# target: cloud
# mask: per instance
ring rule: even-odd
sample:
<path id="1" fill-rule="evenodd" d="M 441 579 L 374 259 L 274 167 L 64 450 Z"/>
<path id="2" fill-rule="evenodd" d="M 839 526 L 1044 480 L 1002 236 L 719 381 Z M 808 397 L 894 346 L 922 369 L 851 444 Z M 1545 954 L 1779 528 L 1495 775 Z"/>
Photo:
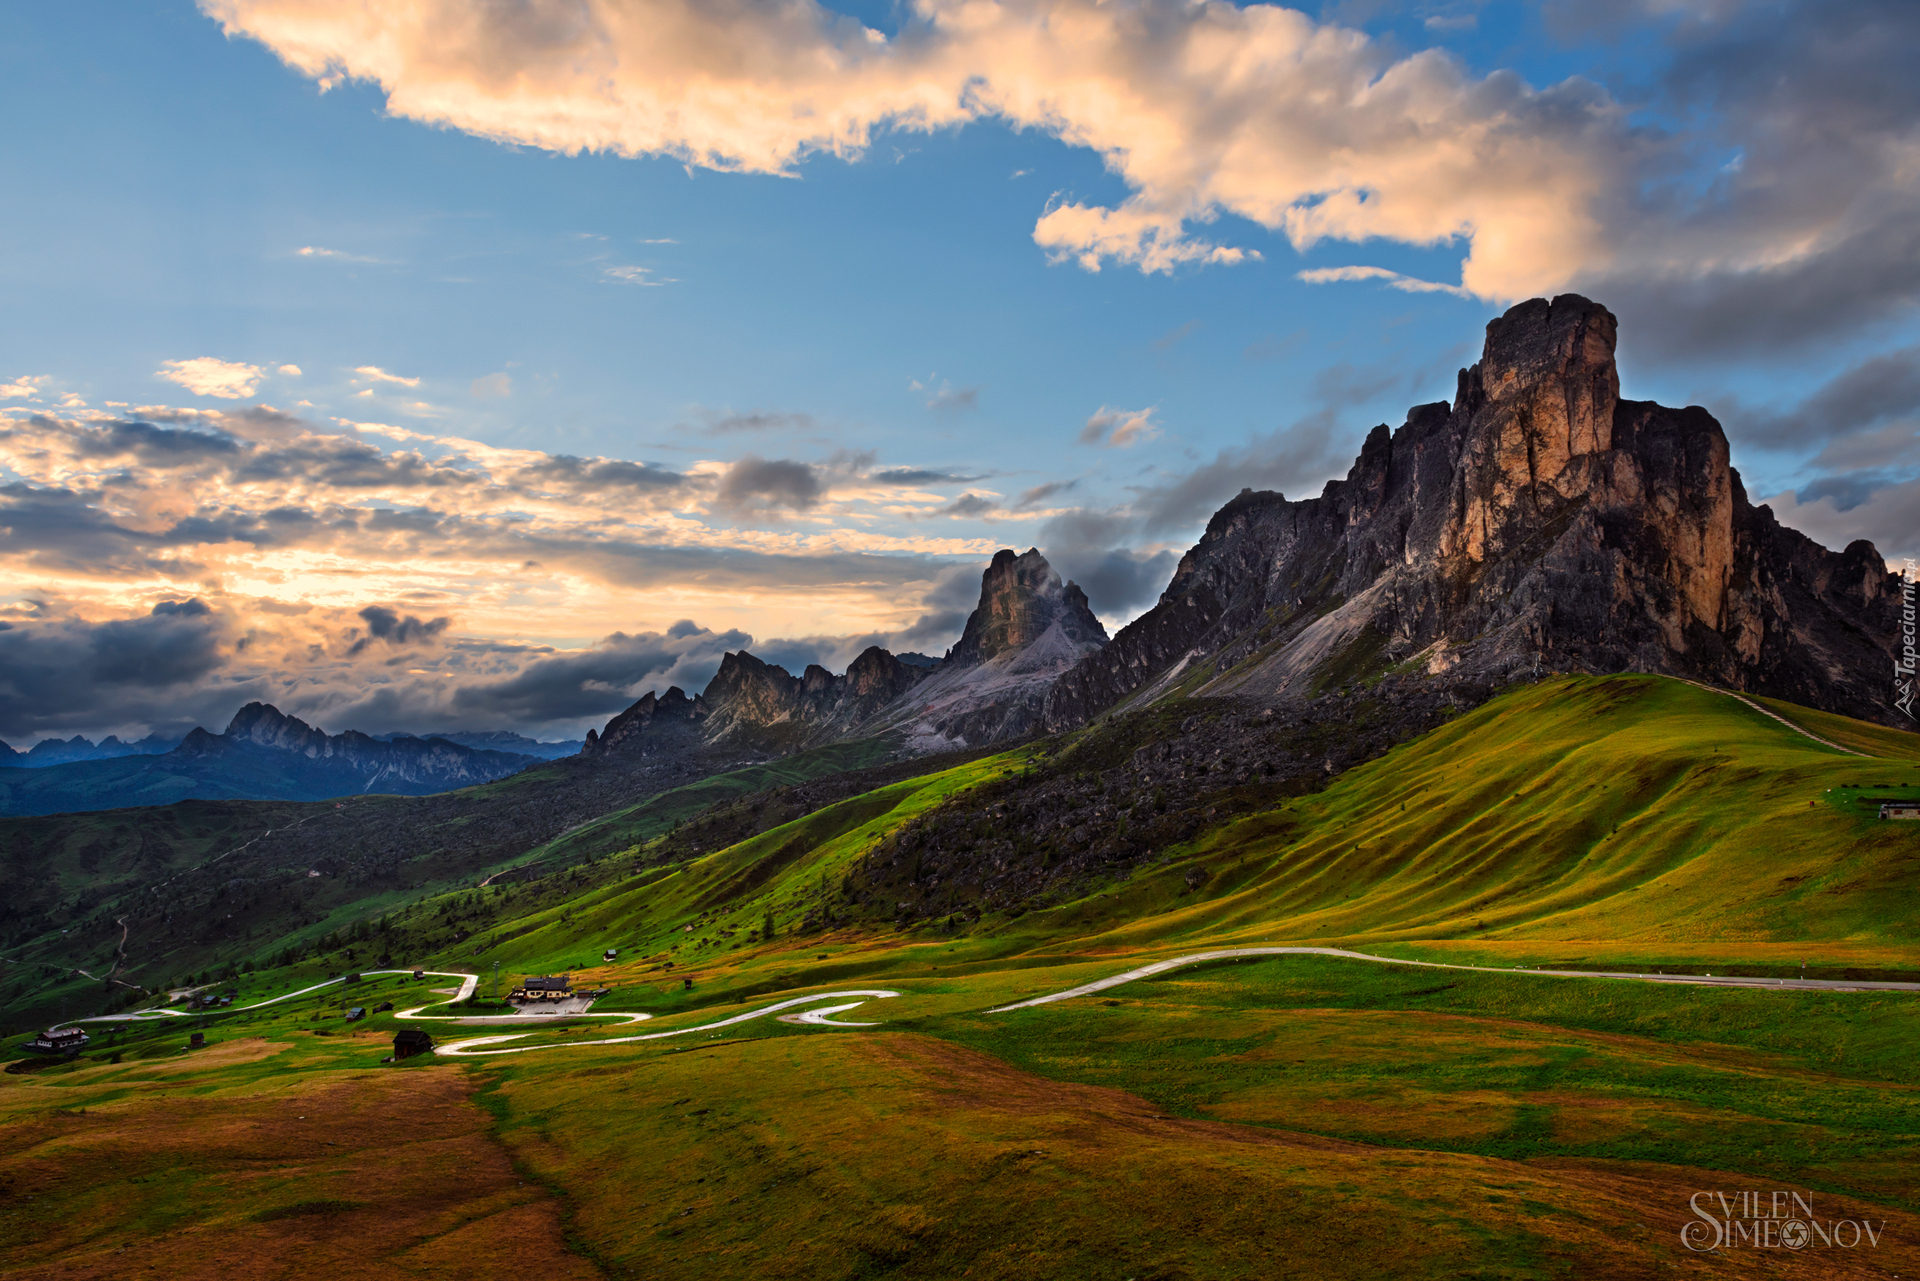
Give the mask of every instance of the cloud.
<path id="1" fill-rule="evenodd" d="M 1203 327 L 1199 320 L 1193 319 L 1160 336 L 1152 341 L 1151 346 L 1158 351 L 1169 351 L 1186 338 Z"/>
<path id="2" fill-rule="evenodd" d="M 712 435 L 779 430 L 814 431 L 818 425 L 812 416 L 803 412 L 792 413 L 780 412 L 754 412 L 743 414 L 708 415 L 702 430 L 704 434 Z"/>
<path id="3" fill-rule="evenodd" d="M 403 616 L 393 609 L 373 604 L 359 611 L 359 617 L 366 622 L 366 635 L 355 640 L 348 650 L 349 656 L 361 654 L 377 640 L 395 648 L 401 648 L 435 640 L 450 626 L 451 620 L 444 616 L 427 621 L 412 615 Z"/>
<path id="4" fill-rule="evenodd" d="M 182 688 L 197 685 L 222 665 L 225 628 L 201 601 L 161 601 L 145 615 L 94 622 L 73 618 L 10 622 L 0 630 L 0 735 L 18 741 L 39 737 L 42 731 L 96 718 L 115 723 L 164 718 L 159 709 L 170 704 Z"/>
<path id="5" fill-rule="evenodd" d="M 871 478 L 932 468 L 880 468 L 869 454 L 846 451 L 812 463 L 753 456 L 677 469 L 637 461 L 506 448 L 374 422 L 313 422 L 268 406 L 211 408 L 144 406 L 136 417 L 0 408 L 0 561 L 12 593 L 0 593 L 0 617 L 83 650 L 102 619 L 136 631 L 200 619 L 207 631 L 203 676 L 173 681 L 159 664 L 152 688 L 101 696 L 99 679 L 75 677 L 73 691 L 32 690 L 30 726 L 98 735 L 146 725 L 220 727 L 239 704 L 256 697 L 329 728 L 499 728 L 487 708 L 518 706 L 500 689 L 533 663 L 587 652 L 576 637 L 657 632 L 661 615 L 716 620 L 716 629 L 804 636 L 818 619 L 843 620 L 849 634 L 903 634 L 917 626 L 915 602 L 960 559 L 977 565 L 993 544 L 933 527 L 901 527 L 900 488 Z M 577 735 L 586 723 L 556 714 L 519 725 Z M 798 529 L 760 528 L 768 514 L 805 515 Z M 454 707 L 454 690 L 468 687 L 491 694 Z M 27 584 L 46 610 L 22 613 Z M 0 686 L 14 676 L 0 652 Z"/>
<path id="6" fill-rule="evenodd" d="M 960 518 L 973 518 L 986 515 L 998 510 L 998 504 L 992 497 L 973 494 L 965 494 L 955 499 L 947 505 L 936 510 L 933 515 Z"/>
<path id="7" fill-rule="evenodd" d="M 1109 207 L 1057 192 L 1039 213 L 1032 237 L 1055 260 L 1157 271 L 1252 260 L 1256 253 L 1200 234 L 1227 214 L 1272 230 L 1303 252 L 1326 240 L 1460 248 L 1459 282 L 1423 281 L 1374 267 L 1320 269 L 1319 280 L 1370 280 L 1503 302 L 1577 287 L 1609 301 L 1652 353 L 1819 339 L 1908 309 L 1920 295 L 1920 186 L 1912 157 L 1920 10 L 1906 0 L 1853 0 L 1559 5 L 1558 10 L 1631 12 L 1666 49 L 1648 60 L 1659 100 L 1638 113 L 1586 78 L 1535 87 L 1508 69 L 1480 75 L 1440 48 L 1413 52 L 1279 5 L 1169 0 L 1012 0 L 914 5 L 891 39 L 816 3 L 689 6 L 674 0 L 538 7 L 423 0 L 340 7 L 309 0 L 200 0 L 230 35 L 255 38 L 324 87 L 357 78 L 381 87 L 392 115 L 567 154 L 663 155 L 719 171 L 789 174 L 810 155 L 860 156 L 880 131 L 934 130 L 986 119 L 1048 134 L 1100 156 L 1128 193 Z M 1427 16 L 1431 30 L 1462 30 L 1471 13 L 1450 8 Z"/>
<path id="8" fill-rule="evenodd" d="M 611 282 L 622 284 L 655 287 L 674 282 L 669 278 L 652 279 L 653 269 L 632 265 L 617 265 L 602 268 L 602 278 Z"/>
<path id="9" fill-rule="evenodd" d="M 0 384 L 0 399 L 19 398 L 37 398 L 41 387 L 51 380 L 49 375 L 17 377 L 14 381 Z"/>
<path id="10" fill-rule="evenodd" d="M 1306 247 L 1326 238 L 1467 243 L 1466 285 L 1487 296 L 1523 296 L 1560 279 L 1604 244 L 1592 206 L 1624 168 L 1628 134 L 1621 111 L 1596 87 L 1577 81 L 1537 91 L 1506 72 L 1482 79 L 1432 50 L 1397 59 L 1366 37 L 1272 5 L 1027 0 L 989 5 L 929 4 L 915 9 L 897 37 L 874 39 L 860 22 L 813 5 L 691 7 L 664 0 L 570 10 L 567 19 L 510 6 L 476 10 L 444 0 L 341 9 L 302 0 L 201 0 L 229 34 L 254 37 L 325 86 L 354 77 L 379 84 L 392 114 L 551 151 L 673 156 L 691 165 L 741 172 L 788 173 L 808 154 L 860 155 L 879 129 L 935 129 L 987 118 L 1052 134 L 1098 153 L 1132 193 L 1114 208 L 1055 195 L 1034 225 L 1034 240 L 1053 257 L 1096 269 L 1109 260 L 1159 272 L 1190 264 L 1244 262 L 1259 255 L 1192 234 L 1224 212 L 1254 220 Z"/>
<path id="11" fill-rule="evenodd" d="M 196 395 L 227 399 L 238 399 L 251 395 L 258 386 L 263 376 L 263 370 L 257 365 L 224 361 L 209 356 L 189 359 L 164 361 L 156 376 L 175 383 Z"/>
<path id="12" fill-rule="evenodd" d="M 803 512 L 815 506 L 824 492 L 824 487 L 814 467 L 791 460 L 769 460 L 750 454 L 733 463 L 723 475 L 716 494 L 716 505 L 722 510 L 735 515 L 760 515 L 782 508 Z"/>
<path id="13" fill-rule="evenodd" d="M 1780 523 L 1799 530 L 1828 548 L 1842 548 L 1857 539 L 1871 540 L 1892 565 L 1908 559 L 1920 560 L 1920 478 L 1903 481 L 1852 486 L 1833 483 L 1817 484 L 1797 495 L 1790 490 L 1759 500 L 1772 509 Z"/>
<path id="14" fill-rule="evenodd" d="M 972 386 L 956 389 L 944 381 L 938 389 L 934 389 L 926 401 L 927 407 L 937 413 L 966 411 L 977 407 L 979 388 Z M 912 390 L 929 390 L 916 380 L 909 384 Z"/>
<path id="15" fill-rule="evenodd" d="M 1076 480 L 1058 482 L 1048 482 L 1029 488 L 1021 493 L 1014 504 L 1014 510 L 1026 510 L 1037 506 L 1049 498 L 1074 488 L 1080 483 Z"/>
<path id="16" fill-rule="evenodd" d="M 941 484 L 963 484 L 977 481 L 982 477 L 935 470 L 903 467 L 885 469 L 869 473 L 864 479 L 871 484 L 907 487 Z"/>
<path id="17" fill-rule="evenodd" d="M 303 371 L 298 365 L 289 363 L 280 365 L 276 372 L 284 376 L 297 377 L 302 376 Z"/>
<path id="18" fill-rule="evenodd" d="M 1077 438 L 1081 444 L 1125 447 L 1154 438 L 1158 433 L 1158 426 L 1152 420 L 1156 407 L 1134 410 L 1118 409 L 1104 405 L 1086 421 Z"/>
<path id="19" fill-rule="evenodd" d="M 470 395 L 477 399 L 498 398 L 506 398 L 512 396 L 512 384 L 510 376 L 504 372 L 498 372 L 475 379 L 470 385 Z"/>
<path id="20" fill-rule="evenodd" d="M 390 373 L 379 367 L 370 365 L 364 365 L 356 368 L 354 372 L 363 379 L 381 383 L 390 383 L 412 388 L 420 385 L 421 379 L 417 377 L 411 378 Z"/>
<path id="21" fill-rule="evenodd" d="M 1137 551 L 1122 544 L 1135 536 L 1137 522 L 1128 512 L 1081 509 L 1061 514 L 1042 525 L 1038 541 L 1044 553 L 1061 575 L 1082 585 L 1095 612 L 1109 619 L 1126 620 L 1152 603 L 1167 584 L 1179 558 L 1170 550 Z"/>
<path id="22" fill-rule="evenodd" d="M 1461 297 L 1473 297 L 1473 292 L 1460 286 L 1423 280 L 1382 268 L 1369 266 L 1343 266 L 1299 271 L 1295 278 L 1307 283 L 1325 283 L 1370 280 L 1380 280 L 1401 291 L 1416 293 L 1445 293 Z"/>
<path id="23" fill-rule="evenodd" d="M 715 632 L 684 619 L 663 632 L 631 635 L 616 632 L 589 650 L 537 659 L 506 679 L 463 684 L 454 691 L 450 704 L 456 712 L 515 721 L 564 720 L 615 715 L 651 689 L 661 692 L 674 684 L 697 693 L 711 680 L 725 652 L 751 648 L 752 635 L 734 630 Z"/>
<path id="24" fill-rule="evenodd" d="M 1879 353 L 1859 361 L 1827 381 L 1790 410 L 1751 409 L 1732 398 L 1716 407 L 1735 444 L 1750 444 L 1772 449 L 1833 449 L 1844 439 L 1891 427 L 1899 438 L 1909 437 L 1920 420 L 1920 344 Z M 1897 461 L 1899 453 L 1888 455 L 1883 461 Z"/>
<path id="25" fill-rule="evenodd" d="M 316 246 L 304 246 L 295 252 L 302 257 L 370 264 L 379 264 L 385 260 Z"/>

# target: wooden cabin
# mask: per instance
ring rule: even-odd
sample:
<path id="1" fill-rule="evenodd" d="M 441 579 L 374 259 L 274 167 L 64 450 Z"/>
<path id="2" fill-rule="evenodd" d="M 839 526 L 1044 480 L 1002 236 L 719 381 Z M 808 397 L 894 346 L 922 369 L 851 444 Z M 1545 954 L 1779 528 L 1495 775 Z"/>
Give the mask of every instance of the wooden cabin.
<path id="1" fill-rule="evenodd" d="M 393 1057 L 396 1061 L 419 1054 L 431 1052 L 434 1045 L 433 1039 L 427 1032 L 416 1029 L 403 1029 L 395 1033 Z"/>

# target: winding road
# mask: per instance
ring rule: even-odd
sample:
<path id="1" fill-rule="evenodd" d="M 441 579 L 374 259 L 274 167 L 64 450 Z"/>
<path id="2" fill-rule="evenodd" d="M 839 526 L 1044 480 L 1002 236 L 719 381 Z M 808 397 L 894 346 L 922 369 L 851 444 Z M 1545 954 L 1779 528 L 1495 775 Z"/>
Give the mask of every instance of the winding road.
<path id="1" fill-rule="evenodd" d="M 984 1012 L 998 1013 L 1038 1006 L 1087 995 L 1194 964 L 1216 960 L 1283 955 L 1320 955 L 1398 965 L 1511 975 L 1522 974 L 1549 977 L 1594 978 L 1725 987 L 1749 987 L 1769 989 L 1848 991 L 1920 991 L 1920 983 L 1758 978 L 1728 976 L 1572 970 L 1476 966 L 1405 959 L 1323 947 L 1252 947 L 1217 950 L 1186 955 L 1146 965 L 1060 992 L 995 1007 Z"/>
<path id="2" fill-rule="evenodd" d="M 983 1013 L 996 1014 L 1031 1008 L 1099 993 L 1129 983 L 1205 962 L 1289 955 L 1313 955 L 1419 968 L 1559 978 L 1609 979 L 1653 983 L 1771 990 L 1920 992 L 1920 982 L 1753 978 L 1736 976 L 1478 966 L 1383 956 L 1338 948 L 1299 946 L 1261 946 L 1210 950 L 1161 960 L 1057 992 L 989 1008 Z M 503 1044 L 532 1034 L 534 1029 L 464 1039 L 437 1046 L 434 1053 L 456 1057 L 513 1054 L 568 1047 L 626 1044 L 710 1032 L 770 1016 L 791 1024 L 844 1030 L 877 1026 L 878 1022 L 856 1022 L 833 1018 L 872 1000 L 899 997 L 902 993 L 886 989 L 854 989 L 801 995 L 712 1022 L 658 1032 L 517 1046 Z M 471 1026 L 512 1024 L 525 1029 L 529 1019 L 591 1018 L 619 1020 L 629 1024 L 650 1020 L 653 1015 L 637 1012 L 558 1014 L 519 1013 L 505 1016 L 430 1015 L 423 1011 L 469 998 L 477 986 L 479 975 L 461 972 L 423 971 L 429 976 L 461 979 L 461 986 L 446 1000 L 395 1012 L 395 1017 L 415 1021 L 453 1022 Z M 150 1022 L 165 1018 L 193 1018 L 217 1011 L 189 1012 L 164 1009 L 76 1020 L 72 1022 Z M 344 982 L 341 977 L 219 1014 L 241 1012 L 285 1002 Z M 362 974 L 412 974 L 411 970 L 379 970 Z M 818 1002 L 841 999 L 842 1004 L 819 1007 Z"/>

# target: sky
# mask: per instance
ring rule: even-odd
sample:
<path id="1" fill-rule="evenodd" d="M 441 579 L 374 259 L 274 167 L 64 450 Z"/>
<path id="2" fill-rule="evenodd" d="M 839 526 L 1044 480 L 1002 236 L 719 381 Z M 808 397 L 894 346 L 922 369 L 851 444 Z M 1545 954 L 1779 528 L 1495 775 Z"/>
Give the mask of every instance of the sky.
<path id="1" fill-rule="evenodd" d="M 1149 608 L 1215 508 L 1246 485 L 1306 498 L 1346 471 L 1367 429 L 1451 394 L 1489 319 L 1520 299 L 1580 291 L 1620 316 L 1623 395 L 1710 408 L 1725 426 L 1750 497 L 1830 547 L 1868 537 L 1893 561 L 1920 553 L 1920 12 L 1909 0 L 1558 0 L 1545 4 L 1360 0 L 1303 9 L 1189 0 L 106 0 L 0 8 L 0 734 L 19 748 L 45 737 L 219 729 L 245 701 L 264 700 L 330 731 L 507 729 L 573 738 L 651 689 L 703 687 L 726 650 L 838 671 L 867 644 L 939 655 L 956 639 L 993 551 L 1038 546 L 1114 629 Z"/>

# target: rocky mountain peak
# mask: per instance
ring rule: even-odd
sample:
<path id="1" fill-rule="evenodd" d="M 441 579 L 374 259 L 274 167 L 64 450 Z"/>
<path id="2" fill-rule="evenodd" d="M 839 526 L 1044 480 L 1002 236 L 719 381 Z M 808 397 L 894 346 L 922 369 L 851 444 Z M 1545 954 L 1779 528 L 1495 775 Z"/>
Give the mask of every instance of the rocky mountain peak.
<path id="1" fill-rule="evenodd" d="M 1575 294 L 1523 302 L 1489 324 L 1481 360 L 1460 374 L 1455 402 L 1414 406 L 1401 428 L 1375 427 L 1347 476 L 1306 501 L 1247 491 L 1221 509 L 1180 564 L 1159 603 L 1057 683 L 1045 711 L 1050 727 L 1071 725 L 1123 698 L 1146 702 L 1178 691 L 1303 699 L 1362 680 L 1397 678 L 1486 682 L 1525 669 L 1665 672 L 1872 718 L 1885 716 L 1884 675 L 1890 656 L 1892 577 L 1868 544 L 1831 553 L 1751 505 L 1730 463 L 1726 436 L 1708 412 L 1621 399 L 1614 353 L 1618 325 L 1608 309 Z"/>
<path id="2" fill-rule="evenodd" d="M 1065 582 L 1036 547 L 1019 554 L 1008 548 L 997 552 L 984 573 L 978 605 L 969 618 L 962 636 L 948 656 L 948 662 L 968 666 L 986 662 L 1004 653 L 1030 645 L 1055 624 L 1074 644 L 1104 644 L 1108 638 L 1103 626 L 1093 614 L 1084 593 L 1076 584 Z"/>

